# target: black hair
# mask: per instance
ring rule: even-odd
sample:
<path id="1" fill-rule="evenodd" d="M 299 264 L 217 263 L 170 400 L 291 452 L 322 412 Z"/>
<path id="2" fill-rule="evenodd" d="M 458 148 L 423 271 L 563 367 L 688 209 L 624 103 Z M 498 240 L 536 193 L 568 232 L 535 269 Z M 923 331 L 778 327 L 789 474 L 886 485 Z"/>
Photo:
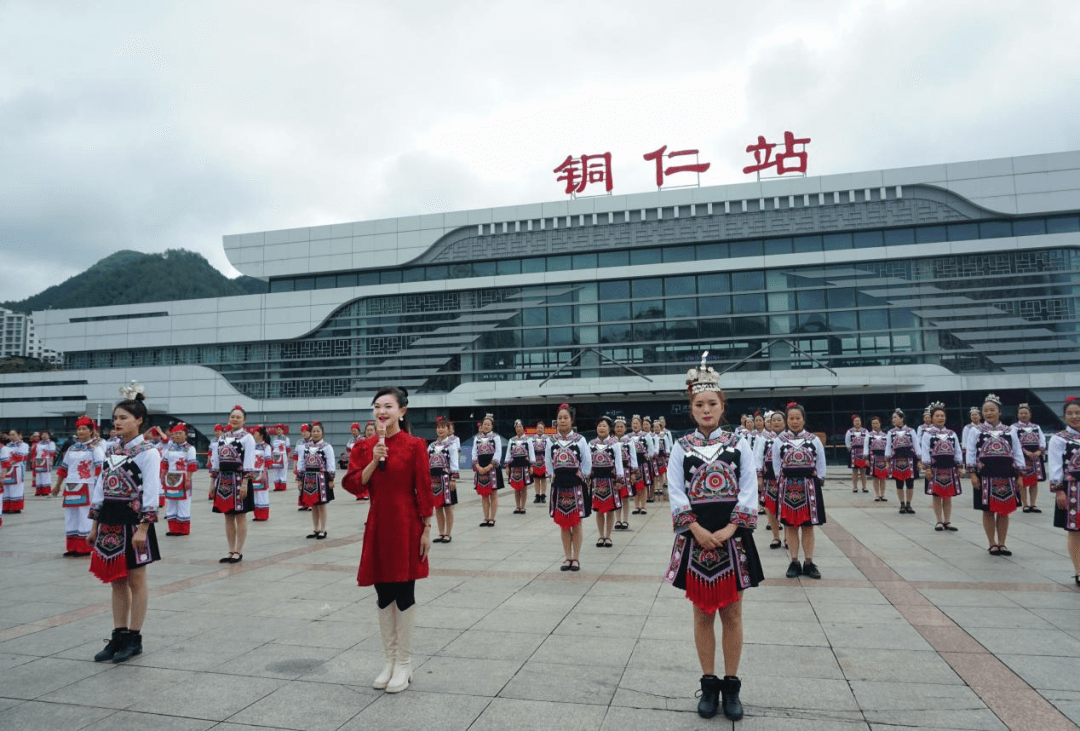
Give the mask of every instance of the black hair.
<path id="1" fill-rule="evenodd" d="M 942 406 L 938 406 L 933 408 L 929 411 L 931 418 L 936 411 L 941 411 L 947 414 L 946 408 Z"/>
<path id="2" fill-rule="evenodd" d="M 787 417 L 791 410 L 796 410 L 800 412 L 804 421 L 804 427 L 805 429 L 806 415 L 805 408 L 799 403 L 793 401 L 786 404 L 784 413 L 785 415 L 785 426 Z"/>
<path id="3" fill-rule="evenodd" d="M 614 423 L 610 416 L 606 415 L 603 415 L 598 418 L 597 425 L 602 422 L 607 424 L 609 431 L 614 431 Z"/>
<path id="4" fill-rule="evenodd" d="M 259 433 L 265 443 L 269 443 L 270 441 L 267 428 L 263 425 L 259 425 L 255 431 Z"/>
<path id="5" fill-rule="evenodd" d="M 239 410 L 244 416 L 246 421 L 247 414 L 245 409 L 240 405 L 233 405 L 235 406 L 227 412 L 231 415 L 231 412 Z"/>
<path id="6" fill-rule="evenodd" d="M 12 431 L 18 434 L 20 438 L 23 436 L 23 431 L 20 429 L 16 427 L 10 427 L 12 428 L 8 429 L 8 433 L 12 432 Z"/>
<path id="7" fill-rule="evenodd" d="M 562 403 L 557 410 L 557 414 L 563 410 L 567 410 L 570 417 L 572 426 L 576 424 L 576 409 L 572 406 L 567 403 Z"/>
<path id="8" fill-rule="evenodd" d="M 1063 406 L 1062 413 L 1064 417 L 1064 415 L 1070 405 L 1075 404 L 1080 405 L 1080 400 L 1074 396 L 1070 396 L 1065 399 Z"/>
<path id="9" fill-rule="evenodd" d="M 535 426 L 544 425 L 545 425 L 546 428 L 546 423 L 544 420 L 540 419 L 535 422 Z"/>
<path id="10" fill-rule="evenodd" d="M 408 405 L 408 392 L 406 388 L 402 386 L 384 386 L 377 391 L 371 402 L 373 406 L 378 399 L 386 395 L 392 395 L 397 402 L 400 408 L 406 408 Z M 403 416 L 399 420 L 399 427 L 401 430 L 411 434 L 411 428 L 407 418 Z"/>
<path id="11" fill-rule="evenodd" d="M 906 422 L 906 418 L 904 413 L 902 409 L 898 408 L 896 408 L 893 413 L 893 416 L 898 416 L 907 423 Z"/>
<path id="12" fill-rule="evenodd" d="M 127 399 L 120 402 L 114 406 L 113 413 L 118 409 L 123 410 L 131 415 L 137 420 L 141 420 L 140 433 L 143 433 L 150 425 L 150 420 L 148 411 L 145 405 L 145 396 L 141 393 L 137 393 L 133 399 Z"/>
<path id="13" fill-rule="evenodd" d="M 869 423 L 873 424 L 873 421 L 877 421 L 879 424 L 883 424 L 882 418 L 878 415 L 874 415 L 870 417 Z"/>

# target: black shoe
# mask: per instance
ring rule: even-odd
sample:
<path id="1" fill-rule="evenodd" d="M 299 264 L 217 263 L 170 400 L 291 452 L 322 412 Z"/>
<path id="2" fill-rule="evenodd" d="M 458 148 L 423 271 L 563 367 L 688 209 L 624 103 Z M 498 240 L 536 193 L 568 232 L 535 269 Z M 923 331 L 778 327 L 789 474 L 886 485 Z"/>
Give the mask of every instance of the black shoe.
<path id="1" fill-rule="evenodd" d="M 704 718 L 712 718 L 717 714 L 719 703 L 719 695 L 723 684 L 721 680 L 715 676 L 709 675 L 703 675 L 700 680 L 701 688 L 701 696 L 698 705 L 698 715 Z"/>
<path id="2" fill-rule="evenodd" d="M 534 504 L 538 504 L 542 502 L 542 496 L 538 494 L 537 493 L 534 497 L 533 502 Z"/>
<path id="3" fill-rule="evenodd" d="M 124 637 L 127 631 L 127 628 L 114 628 L 111 639 L 107 641 L 105 648 L 94 656 L 94 662 L 102 662 L 112 660 L 115 655 L 124 646 Z"/>
<path id="4" fill-rule="evenodd" d="M 905 505 L 902 501 L 899 506 L 898 514 L 906 514 L 906 509 Z"/>
<path id="5" fill-rule="evenodd" d="M 805 561 L 802 568 L 803 575 L 813 579 L 821 579 L 821 573 L 813 562 L 809 561 Z"/>
<path id="6" fill-rule="evenodd" d="M 547 503 L 547 496 L 546 494 L 541 496 L 542 498 L 541 502 L 545 504 Z"/>
<path id="7" fill-rule="evenodd" d="M 741 681 L 735 676 L 725 676 L 721 682 L 722 704 L 724 715 L 730 720 L 737 721 L 743 718 L 743 709 L 739 697 L 739 693 L 741 689 Z"/>
<path id="8" fill-rule="evenodd" d="M 1034 506 L 1031 506 L 1029 512 L 1034 513 L 1042 513 L 1041 509 L 1038 508 Z"/>
<path id="9" fill-rule="evenodd" d="M 112 663 L 119 663 L 124 662 L 136 655 L 141 654 L 142 650 L 141 633 L 138 631 L 125 631 L 123 639 L 124 644 L 115 654 L 112 659 Z"/>
<path id="10" fill-rule="evenodd" d="M 906 509 L 907 513 L 912 515 L 916 513 L 913 508 L 912 508 L 910 503 L 906 503 Z"/>
<path id="11" fill-rule="evenodd" d="M 793 560 L 789 565 L 789 567 L 786 573 L 786 578 L 792 579 L 798 577 L 801 573 L 802 569 L 800 564 L 797 560 Z"/>
<path id="12" fill-rule="evenodd" d="M 242 561 L 243 555 L 244 554 L 239 553 L 235 553 L 236 557 L 234 558 L 230 557 L 229 559 L 229 563 L 238 563 Z"/>

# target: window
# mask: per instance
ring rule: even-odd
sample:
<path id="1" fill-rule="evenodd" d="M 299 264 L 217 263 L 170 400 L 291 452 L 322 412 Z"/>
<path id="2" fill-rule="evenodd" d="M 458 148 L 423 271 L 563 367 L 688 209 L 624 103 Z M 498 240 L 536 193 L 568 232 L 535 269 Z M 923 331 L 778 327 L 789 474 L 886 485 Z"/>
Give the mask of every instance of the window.
<path id="1" fill-rule="evenodd" d="M 892 229 L 884 231 L 884 242 L 886 246 L 890 246 L 907 245 L 915 243 L 915 229 L 911 228 L 903 228 L 899 229 Z"/>
<path id="2" fill-rule="evenodd" d="M 643 265 L 661 263 L 661 253 L 659 249 L 636 249 L 630 251 L 630 265 Z"/>
<path id="3" fill-rule="evenodd" d="M 1080 231 L 1080 217 L 1073 215 L 1069 216 L 1051 217 L 1046 219 L 1046 231 L 1051 234 L 1056 233 L 1063 233 Z"/>
<path id="4" fill-rule="evenodd" d="M 670 247 L 663 250 L 662 258 L 664 263 L 673 262 L 693 261 L 695 258 L 695 253 L 694 246 L 681 246 L 679 247 Z"/>
<path id="5" fill-rule="evenodd" d="M 600 339 L 601 343 L 617 343 L 630 341 L 630 325 L 602 325 L 600 328 Z"/>
<path id="6" fill-rule="evenodd" d="M 664 334 L 664 326 L 662 322 L 647 322 L 643 323 L 635 323 L 633 326 L 633 340 L 636 342 L 660 340 Z"/>
<path id="7" fill-rule="evenodd" d="M 862 310 L 859 314 L 860 326 L 862 330 L 875 330 L 888 328 L 888 311 L 884 309 L 870 309 Z"/>
<path id="8" fill-rule="evenodd" d="M 779 255 L 791 253 L 793 251 L 791 238 L 777 238 L 775 239 L 766 239 L 764 242 L 764 255 Z"/>
<path id="9" fill-rule="evenodd" d="M 689 295 L 696 294 L 696 280 L 694 276 L 682 276 L 680 277 L 667 277 L 665 280 L 664 288 L 666 296 Z"/>
<path id="10" fill-rule="evenodd" d="M 353 272 L 354 273 L 338 274 L 336 280 L 336 287 L 347 287 L 356 286 L 358 279 L 357 273 Z"/>
<path id="11" fill-rule="evenodd" d="M 825 290 L 805 290 L 797 292 L 797 306 L 799 310 L 817 310 L 826 308 L 825 297 Z"/>
<path id="12" fill-rule="evenodd" d="M 840 288 L 827 290 L 828 305 L 830 309 L 852 308 L 856 306 L 856 298 L 854 288 Z"/>
<path id="13" fill-rule="evenodd" d="M 1013 235 L 1012 228 L 1012 224 L 1008 221 L 988 221 L 979 223 L 979 234 L 981 238 L 994 238 L 1009 237 Z"/>
<path id="14" fill-rule="evenodd" d="M 434 265 L 425 267 L 425 277 L 427 281 L 437 281 L 447 279 L 449 274 L 449 269 L 447 265 Z"/>
<path id="15" fill-rule="evenodd" d="M 884 239 L 883 232 L 879 231 L 866 231 L 853 234 L 853 244 L 855 249 L 874 248 L 884 246 Z"/>
<path id="16" fill-rule="evenodd" d="M 295 291 L 308 291 L 314 289 L 315 281 L 313 277 L 297 277 L 295 280 Z"/>
<path id="17" fill-rule="evenodd" d="M 572 257 L 572 268 L 575 270 L 584 269 L 597 268 L 597 254 L 593 253 L 583 253 L 581 254 L 574 254 Z"/>
<path id="18" fill-rule="evenodd" d="M 560 256 L 552 256 L 547 258 L 547 271 L 551 272 L 556 271 L 566 271 L 570 270 L 572 261 L 570 255 L 564 255 Z"/>
<path id="19" fill-rule="evenodd" d="M 270 283 L 270 292 L 274 293 L 279 292 L 290 292 L 294 290 L 295 283 L 292 278 L 284 278 L 280 279 L 272 279 Z"/>
<path id="20" fill-rule="evenodd" d="M 599 282 L 599 296 L 600 300 L 628 299 L 630 296 L 630 288 L 629 281 L 603 281 Z"/>
<path id="21" fill-rule="evenodd" d="M 336 287 L 336 275 L 331 274 L 329 275 L 320 275 L 316 277 L 315 284 L 316 289 L 332 289 Z"/>
<path id="22" fill-rule="evenodd" d="M 523 346 L 527 348 L 534 347 L 543 347 L 547 345 L 547 331 L 541 327 L 536 329 L 528 329 L 522 331 L 522 338 Z"/>
<path id="23" fill-rule="evenodd" d="M 368 286 L 380 284 L 380 272 L 361 272 L 357 274 L 357 284 L 360 286 Z"/>
<path id="24" fill-rule="evenodd" d="M 730 275 L 727 273 L 711 273 L 698 276 L 698 290 L 701 294 L 722 293 L 731 291 L 731 286 Z"/>
<path id="25" fill-rule="evenodd" d="M 573 345 L 573 328 L 569 327 L 561 327 L 559 328 L 550 328 L 548 331 L 548 344 L 552 346 L 566 346 Z"/>
<path id="26" fill-rule="evenodd" d="M 735 291 L 748 291 L 764 289 L 764 273 L 761 271 L 741 271 L 732 273 L 732 283 Z"/>
<path id="27" fill-rule="evenodd" d="M 854 311 L 846 311 L 844 312 L 830 312 L 828 318 L 830 329 L 834 331 L 853 331 L 857 329 L 857 313 Z"/>
<path id="28" fill-rule="evenodd" d="M 758 313 L 766 311 L 765 298 L 764 294 L 750 294 L 748 295 L 735 295 L 733 298 L 733 308 L 735 314 Z"/>
<path id="29" fill-rule="evenodd" d="M 942 242 L 947 240 L 946 234 L 946 230 L 944 226 L 927 226 L 915 228 L 915 237 L 917 243 L 933 243 Z"/>
<path id="30" fill-rule="evenodd" d="M 602 267 L 625 266 L 629 265 L 630 257 L 628 251 L 614 251 L 612 252 L 600 252 L 598 256 L 598 266 Z"/>
<path id="31" fill-rule="evenodd" d="M 478 277 L 483 276 L 494 276 L 496 273 L 496 263 L 492 261 L 473 261 L 473 274 Z"/>
<path id="32" fill-rule="evenodd" d="M 552 307 L 548 308 L 548 324 L 555 325 L 567 325 L 572 323 L 572 308 L 568 306 L 560 306 L 558 307 Z"/>
<path id="33" fill-rule="evenodd" d="M 414 267 L 403 270 L 403 282 L 414 282 L 423 281 L 424 275 L 424 271 L 422 267 Z"/>
<path id="34" fill-rule="evenodd" d="M 762 256 L 764 252 L 763 242 L 760 240 L 752 240 L 733 242 L 731 244 L 731 256 L 735 257 L 756 256 Z"/>
<path id="35" fill-rule="evenodd" d="M 696 248 L 696 260 L 723 259 L 729 258 L 730 253 L 730 246 L 726 243 L 716 243 L 698 244 Z"/>
<path id="36" fill-rule="evenodd" d="M 680 298 L 678 299 L 668 299 L 665 303 L 665 310 L 668 318 L 689 317 L 697 317 L 697 301 L 693 298 Z"/>
<path id="37" fill-rule="evenodd" d="M 948 224 L 947 229 L 948 241 L 965 241 L 979 239 L 979 229 L 978 224 L 972 223 L 962 223 L 960 224 Z"/>
<path id="38" fill-rule="evenodd" d="M 702 316 L 711 315 L 724 315 L 731 314 L 731 296 L 721 295 L 720 296 L 701 297 L 698 302 L 699 311 Z"/>
<path id="39" fill-rule="evenodd" d="M 661 300 L 637 300 L 632 303 L 633 319 L 656 319 L 664 317 L 663 305 Z"/>
<path id="40" fill-rule="evenodd" d="M 1032 219 L 1019 219 L 1012 222 L 1013 231 L 1016 236 L 1022 236 L 1043 234 L 1047 233 L 1046 220 L 1041 218 L 1034 218 Z"/>
<path id="41" fill-rule="evenodd" d="M 542 257 L 536 257 L 534 258 L 524 259 L 521 263 L 521 273 L 542 273 L 546 271 L 546 259 Z"/>
<path id="42" fill-rule="evenodd" d="M 838 246 L 824 247 L 824 240 L 837 236 L 841 237 L 848 236 L 850 239 L 850 235 L 842 234 L 835 234 L 828 236 L 806 236 L 794 237 L 793 242 L 793 252 L 798 253 L 820 251 L 824 248 L 850 248 L 850 243 L 846 246 Z"/>
<path id="43" fill-rule="evenodd" d="M 401 270 L 389 270 L 380 272 L 380 284 L 399 283 L 402 281 L 402 274 Z"/>
<path id="44" fill-rule="evenodd" d="M 622 321 L 630 319 L 630 307 L 629 303 L 623 302 L 618 303 L 604 304 L 600 304 L 600 317 L 601 321 Z"/>
<path id="45" fill-rule="evenodd" d="M 541 307 L 533 307 L 523 311 L 523 324 L 528 326 L 547 325 L 547 308 Z"/>
<path id="46" fill-rule="evenodd" d="M 650 297 L 661 297 L 663 294 L 662 280 L 658 278 L 652 278 L 650 279 L 643 279 L 633 280 L 632 285 L 633 297 L 636 299 Z"/>
<path id="47" fill-rule="evenodd" d="M 511 275 L 521 273 L 521 261 L 516 259 L 501 259 L 496 262 L 496 273 L 499 275 Z"/>

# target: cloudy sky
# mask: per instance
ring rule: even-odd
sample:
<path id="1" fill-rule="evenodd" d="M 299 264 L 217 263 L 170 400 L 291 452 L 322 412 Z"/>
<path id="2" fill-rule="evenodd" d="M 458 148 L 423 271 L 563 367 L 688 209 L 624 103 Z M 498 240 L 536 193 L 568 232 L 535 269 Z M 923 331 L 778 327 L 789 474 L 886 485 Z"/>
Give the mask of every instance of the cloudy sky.
<path id="1" fill-rule="evenodd" d="M 703 186 L 742 182 L 747 146 L 761 133 L 774 142 L 786 129 L 810 138 L 810 174 L 819 174 L 1080 149 L 1080 62 L 1075 31 L 1080 25 L 1080 4 L 1072 0 L 895 0 L 726 3 L 641 0 L 356 1 L 19 2 L 0 1 L 0 300 L 20 299 L 61 281 L 118 249 L 191 248 L 233 276 L 220 246 L 223 234 L 559 199 L 563 194 L 552 170 L 569 154 L 612 152 L 616 193 L 642 192 L 654 186 L 654 169 L 640 156 L 659 147 L 698 148 L 712 167 L 702 178 Z"/>

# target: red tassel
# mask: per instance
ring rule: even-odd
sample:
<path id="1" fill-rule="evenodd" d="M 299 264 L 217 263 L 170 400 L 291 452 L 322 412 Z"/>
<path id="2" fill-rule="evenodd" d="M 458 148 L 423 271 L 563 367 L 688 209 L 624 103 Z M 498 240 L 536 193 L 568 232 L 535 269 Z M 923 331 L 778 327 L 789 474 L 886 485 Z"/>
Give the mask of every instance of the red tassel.
<path id="1" fill-rule="evenodd" d="M 777 503 L 775 497 L 769 496 L 764 497 L 764 506 L 767 511 L 772 514 L 775 515 L 777 511 Z"/>
<path id="2" fill-rule="evenodd" d="M 485 497 L 491 495 L 495 491 L 495 487 L 491 487 L 477 486 L 476 491 L 481 497 Z"/>
<path id="3" fill-rule="evenodd" d="M 300 494 L 299 504 L 305 507 L 312 507 L 318 504 L 319 500 L 318 501 L 319 496 L 317 492 L 316 493 L 302 492 Z"/>
<path id="4" fill-rule="evenodd" d="M 227 513 L 236 509 L 236 503 L 232 498 L 227 499 L 215 491 L 213 494 L 214 506 L 216 509 L 222 513 Z"/>
<path id="5" fill-rule="evenodd" d="M 128 573 L 126 558 L 123 552 L 109 560 L 103 559 L 99 553 L 95 551 L 92 555 L 89 570 L 92 574 L 104 583 L 111 583 L 118 579 L 127 577 Z"/>
<path id="6" fill-rule="evenodd" d="M 782 505 L 780 519 L 783 524 L 790 526 L 800 526 L 810 522 L 810 513 L 809 506 L 805 505 L 794 511 L 786 505 Z"/>
<path id="7" fill-rule="evenodd" d="M 579 514 L 575 513 L 569 515 L 560 511 L 556 510 L 553 515 L 553 519 L 555 523 L 565 530 L 572 528 L 581 524 L 581 518 Z"/>
<path id="8" fill-rule="evenodd" d="M 686 581 L 686 597 L 696 606 L 709 615 L 740 600 L 734 572 L 707 583 L 702 581 L 698 575 L 689 571 Z"/>

